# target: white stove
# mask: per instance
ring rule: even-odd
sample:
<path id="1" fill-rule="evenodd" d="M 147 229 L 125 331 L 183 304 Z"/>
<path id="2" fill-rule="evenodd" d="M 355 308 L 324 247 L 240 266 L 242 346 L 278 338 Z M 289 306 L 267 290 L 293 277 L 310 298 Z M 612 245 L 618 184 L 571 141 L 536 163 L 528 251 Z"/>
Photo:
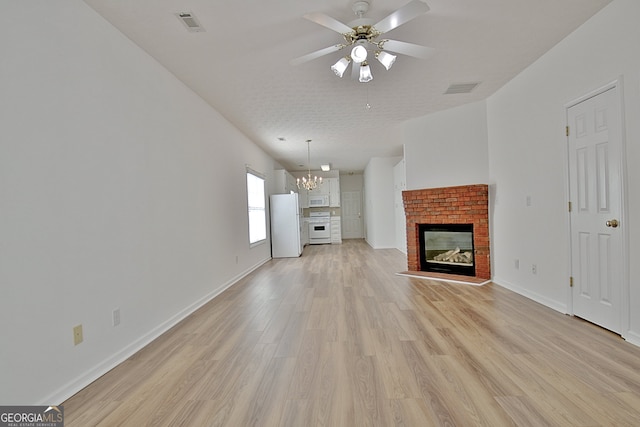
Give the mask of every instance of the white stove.
<path id="1" fill-rule="evenodd" d="M 327 244 L 331 243 L 331 220 L 329 211 L 314 211 L 309 214 L 309 244 Z"/>

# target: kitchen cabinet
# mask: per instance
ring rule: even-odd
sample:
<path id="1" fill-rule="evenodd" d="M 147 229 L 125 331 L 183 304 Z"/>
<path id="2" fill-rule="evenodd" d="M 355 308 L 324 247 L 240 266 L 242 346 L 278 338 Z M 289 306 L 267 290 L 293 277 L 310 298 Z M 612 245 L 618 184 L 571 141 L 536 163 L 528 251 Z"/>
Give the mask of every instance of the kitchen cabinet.
<path id="1" fill-rule="evenodd" d="M 340 207 L 340 185 L 339 178 L 327 178 L 328 189 L 329 188 L 330 207 Z"/>
<path id="2" fill-rule="evenodd" d="M 322 184 L 319 184 L 315 189 L 307 191 L 309 196 L 318 195 L 329 195 L 329 188 L 328 179 L 323 179 L 323 180 Z"/>
<path id="3" fill-rule="evenodd" d="M 335 217 L 331 217 L 331 243 L 334 244 L 340 244 L 342 243 L 341 232 L 341 218 L 338 216 L 333 216 Z"/>
<path id="4" fill-rule="evenodd" d="M 274 188 L 275 194 L 287 194 L 291 192 L 298 192 L 298 190 L 295 177 L 284 169 L 274 170 Z"/>

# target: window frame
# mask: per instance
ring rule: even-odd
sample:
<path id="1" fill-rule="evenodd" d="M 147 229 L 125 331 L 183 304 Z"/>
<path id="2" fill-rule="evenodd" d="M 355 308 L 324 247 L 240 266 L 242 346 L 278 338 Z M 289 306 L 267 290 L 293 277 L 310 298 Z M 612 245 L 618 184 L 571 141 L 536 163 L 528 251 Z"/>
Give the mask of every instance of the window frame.
<path id="1" fill-rule="evenodd" d="M 266 180 L 265 175 L 250 168 L 246 168 L 247 203 L 248 233 L 249 244 L 250 248 L 266 243 L 267 237 L 266 188 Z M 253 193 L 250 190 L 250 179 L 254 178 L 257 178 L 262 183 L 261 194 L 261 206 L 252 206 L 258 198 L 252 196 Z M 261 213 L 260 218 L 263 223 L 258 230 L 253 230 L 259 234 L 258 239 L 252 242 L 252 224 L 256 225 L 252 220 L 253 217 L 255 222 L 255 213 Z"/>

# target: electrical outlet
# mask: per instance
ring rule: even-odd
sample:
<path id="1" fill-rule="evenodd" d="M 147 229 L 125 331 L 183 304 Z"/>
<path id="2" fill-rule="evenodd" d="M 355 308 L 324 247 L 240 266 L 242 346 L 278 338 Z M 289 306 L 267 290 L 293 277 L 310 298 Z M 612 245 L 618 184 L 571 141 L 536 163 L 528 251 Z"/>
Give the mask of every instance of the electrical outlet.
<path id="1" fill-rule="evenodd" d="M 74 327 L 73 330 L 74 341 L 74 345 L 77 345 L 83 342 L 83 329 L 81 324 Z"/>
<path id="2" fill-rule="evenodd" d="M 121 309 L 117 308 L 113 310 L 112 315 L 112 323 L 114 327 L 119 325 L 121 320 L 120 315 L 120 310 Z"/>
<path id="3" fill-rule="evenodd" d="M 532 274 L 537 274 L 537 266 L 536 264 L 532 264 L 531 269 Z"/>

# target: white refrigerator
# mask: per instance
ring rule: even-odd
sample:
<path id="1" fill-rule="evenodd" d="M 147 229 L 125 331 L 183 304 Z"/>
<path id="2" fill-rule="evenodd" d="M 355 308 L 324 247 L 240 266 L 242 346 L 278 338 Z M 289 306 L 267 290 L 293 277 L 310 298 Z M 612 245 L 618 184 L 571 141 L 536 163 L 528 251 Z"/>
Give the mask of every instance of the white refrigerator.
<path id="1" fill-rule="evenodd" d="M 270 196 L 271 235 L 272 253 L 272 258 L 299 257 L 302 252 L 300 212 L 298 201 L 298 194 L 292 193 L 290 194 L 276 194 Z"/>

